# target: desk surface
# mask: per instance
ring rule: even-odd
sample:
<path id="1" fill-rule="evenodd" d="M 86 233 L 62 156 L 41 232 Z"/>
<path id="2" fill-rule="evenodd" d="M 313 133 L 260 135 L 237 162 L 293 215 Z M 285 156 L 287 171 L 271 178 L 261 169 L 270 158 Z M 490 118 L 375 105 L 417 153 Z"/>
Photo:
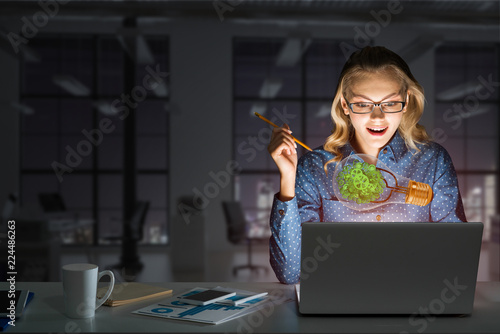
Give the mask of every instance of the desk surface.
<path id="1" fill-rule="evenodd" d="M 15 327 L 9 327 L 8 332 L 48 332 L 55 333 L 98 332 L 179 332 L 242 333 L 399 333 L 500 333 L 500 282 L 479 282 L 477 285 L 473 312 L 471 316 L 461 317 L 456 316 L 422 317 L 416 319 L 409 316 L 303 316 L 298 313 L 294 287 L 277 283 L 206 282 L 200 283 L 169 282 L 148 284 L 172 288 L 176 294 L 197 286 L 204 287 L 225 286 L 254 291 L 266 291 L 270 293 L 273 302 L 263 309 L 231 321 L 217 325 L 208 325 L 136 315 L 130 313 L 140 308 L 161 301 L 162 297 L 119 307 L 102 307 L 97 310 L 94 318 L 90 319 L 76 320 L 65 317 L 61 282 L 42 283 L 17 282 L 17 288 L 33 291 L 35 296 L 21 318 L 15 321 Z M 7 283 L 1 282 L 0 288 L 7 289 Z"/>

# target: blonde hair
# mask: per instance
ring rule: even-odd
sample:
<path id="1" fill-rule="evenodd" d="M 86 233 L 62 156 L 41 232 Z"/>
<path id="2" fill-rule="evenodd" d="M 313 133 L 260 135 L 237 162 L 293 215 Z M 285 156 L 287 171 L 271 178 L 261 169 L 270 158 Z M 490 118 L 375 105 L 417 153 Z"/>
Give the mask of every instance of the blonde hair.
<path id="1" fill-rule="evenodd" d="M 353 93 L 349 90 L 353 82 L 369 73 L 387 73 L 400 83 L 402 96 L 408 95 L 406 111 L 403 115 L 398 129 L 408 148 L 420 151 L 415 143 L 424 143 L 431 140 L 424 127 L 417 124 L 423 112 L 425 100 L 423 88 L 413 76 L 408 65 L 400 56 L 384 47 L 377 46 L 373 47 L 368 46 L 353 53 L 343 67 L 332 106 L 331 115 L 335 128 L 333 132 L 325 141 L 324 149 L 336 155 L 336 157 L 327 162 L 324 167 L 326 172 L 328 163 L 339 161 L 343 159 L 340 149 L 354 136 L 354 129 L 348 116 L 344 114 L 341 102 L 341 96 L 348 97 Z"/>

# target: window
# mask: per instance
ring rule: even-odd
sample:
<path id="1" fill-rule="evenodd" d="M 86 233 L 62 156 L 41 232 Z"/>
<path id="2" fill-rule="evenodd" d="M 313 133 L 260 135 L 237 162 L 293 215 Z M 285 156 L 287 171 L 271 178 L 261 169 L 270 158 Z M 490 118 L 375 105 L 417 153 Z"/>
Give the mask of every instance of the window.
<path id="1" fill-rule="evenodd" d="M 338 78 L 345 61 L 339 45 L 341 41 L 325 40 L 254 38 L 236 38 L 233 44 L 234 74 L 234 98 L 233 155 L 243 169 L 235 178 L 235 186 L 234 195 L 235 199 L 241 201 L 249 221 L 254 221 L 265 228 L 256 228 L 252 235 L 258 236 L 271 233 L 268 230 L 269 215 L 274 194 L 279 190 L 279 177 L 278 170 L 267 151 L 272 128 L 253 114 L 257 112 L 280 126 L 286 122 L 292 128 L 294 136 L 312 148 L 320 146 L 333 129 L 330 112 Z M 299 156 L 305 152 L 304 148 L 298 146 Z"/>
<path id="2" fill-rule="evenodd" d="M 21 102 L 31 108 L 32 113 L 24 113 L 21 118 L 21 203 L 25 209 L 40 210 L 37 196 L 41 193 L 60 193 L 66 205 L 67 212 L 59 214 L 95 220 L 95 228 L 87 230 L 83 237 L 73 233 L 63 234 L 63 240 L 68 244 L 88 243 L 105 245 L 112 238 L 120 237 L 122 228 L 123 195 L 124 121 L 128 112 L 135 112 L 136 180 L 137 200 L 149 200 L 150 205 L 144 228 L 144 244 L 163 244 L 167 243 L 168 117 L 166 109 L 168 101 L 168 75 L 156 82 L 150 79 L 148 88 L 144 84 L 144 78 L 152 71 L 168 73 L 169 45 L 167 37 L 146 37 L 147 47 L 154 60 L 151 64 L 135 63 L 135 88 L 131 91 L 123 87 L 126 80 L 125 53 L 116 36 L 66 35 L 46 35 L 29 42 L 30 46 L 40 54 L 41 62 L 24 62 L 22 67 Z M 126 100 L 126 95 L 135 97 L 135 100 Z"/>
<path id="3" fill-rule="evenodd" d="M 468 221 L 478 221 L 484 223 L 483 240 L 489 240 L 491 233 L 491 219 L 496 212 L 498 182 L 497 177 L 499 170 L 498 162 L 499 124 L 498 114 L 500 105 L 498 87 L 489 83 L 498 83 L 499 65 L 499 47 L 494 45 L 460 45 L 449 44 L 440 46 L 436 51 L 436 102 L 435 125 L 441 135 L 438 140 L 449 152 L 453 160 L 458 175 L 460 188 Z"/>

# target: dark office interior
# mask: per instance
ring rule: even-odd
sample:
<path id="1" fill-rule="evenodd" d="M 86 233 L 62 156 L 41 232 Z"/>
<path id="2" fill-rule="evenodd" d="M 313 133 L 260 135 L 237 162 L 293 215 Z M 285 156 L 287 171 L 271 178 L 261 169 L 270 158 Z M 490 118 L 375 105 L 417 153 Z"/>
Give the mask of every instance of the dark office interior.
<path id="1" fill-rule="evenodd" d="M 111 1 L 49 0 L 45 1 L 0 1 L 0 127 L 1 131 L 0 196 L 3 241 L 8 220 L 16 221 L 18 281 L 60 281 L 61 265 L 87 261 L 114 270 L 118 280 L 146 282 L 171 281 L 277 281 L 268 262 L 269 215 L 273 197 L 279 187 L 279 173 L 267 150 L 271 128 L 253 115 L 255 111 L 280 124 L 288 122 L 295 136 L 311 147 L 319 147 L 333 129 L 330 110 L 340 71 L 350 53 L 367 45 L 382 45 L 402 55 L 425 90 L 426 108 L 420 123 L 452 156 L 468 221 L 484 222 L 484 230 L 478 281 L 500 281 L 499 153 L 500 105 L 500 9 L 498 1 L 288 1 L 278 0 L 142 1 Z M 299 156 L 307 151 L 299 147 Z"/>

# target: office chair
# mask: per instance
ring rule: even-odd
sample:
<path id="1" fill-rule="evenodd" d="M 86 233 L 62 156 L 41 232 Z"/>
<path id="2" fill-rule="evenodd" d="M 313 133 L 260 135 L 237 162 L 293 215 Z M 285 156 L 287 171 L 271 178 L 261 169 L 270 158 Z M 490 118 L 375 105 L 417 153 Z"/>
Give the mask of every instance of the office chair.
<path id="1" fill-rule="evenodd" d="M 250 238 L 247 233 L 248 223 L 246 219 L 240 202 L 234 201 L 223 201 L 222 203 L 227 225 L 227 236 L 230 242 L 234 244 L 240 244 L 244 242 L 247 244 L 247 250 L 248 264 L 237 266 L 233 268 L 233 275 L 237 275 L 238 271 L 244 269 L 250 269 L 251 272 L 255 271 L 259 272 L 259 269 L 263 269 L 266 274 L 268 270 L 268 268 L 264 266 L 252 265 L 252 244 L 255 242 L 262 242 L 269 239 L 265 238 Z"/>
<path id="2" fill-rule="evenodd" d="M 123 225 L 123 232 L 121 237 L 110 237 L 105 239 L 110 240 L 121 240 L 121 255 L 120 262 L 117 264 L 110 267 L 114 270 L 119 270 L 121 275 L 128 277 L 133 277 L 141 271 L 143 267 L 138 251 L 138 244 L 143 238 L 143 229 L 147 212 L 149 208 L 149 201 L 138 201 L 135 207 L 133 216 L 129 221 L 125 221 Z"/>

